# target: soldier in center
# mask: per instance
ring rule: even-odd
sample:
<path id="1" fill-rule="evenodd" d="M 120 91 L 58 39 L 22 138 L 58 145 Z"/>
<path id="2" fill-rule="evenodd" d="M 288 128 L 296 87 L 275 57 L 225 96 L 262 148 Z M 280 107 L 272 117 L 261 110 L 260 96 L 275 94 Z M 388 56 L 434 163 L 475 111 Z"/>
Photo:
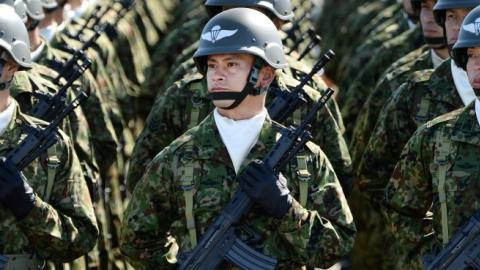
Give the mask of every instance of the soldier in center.
<path id="1" fill-rule="evenodd" d="M 205 82 L 200 74 L 194 69 L 189 69 L 183 79 L 173 84 L 162 96 L 158 98 L 147 119 L 145 127 L 136 142 L 127 176 L 127 186 L 131 192 L 144 171 L 146 166 L 160 150 L 177 137 L 190 128 L 198 124 L 213 108 L 208 98 Z M 352 187 L 351 161 L 345 140 L 342 134 L 342 122 L 336 103 L 332 101 L 328 108 L 320 114 L 314 124 L 313 132 L 314 137 L 313 141 L 321 146 L 331 161 L 347 195 Z M 254 8 L 266 14 L 273 20 L 278 28 L 293 18 L 291 5 L 289 0 L 277 1 L 247 1 L 243 0 L 231 1 L 209 0 L 204 4 L 211 14 L 233 7 L 245 7 Z M 304 74 L 310 71 L 299 61 L 290 56 L 286 56 L 290 68 L 276 71 L 274 83 L 281 90 L 293 89 L 299 83 L 292 74 L 297 73 Z M 309 87 L 303 88 L 311 100 L 317 100 L 321 93 L 326 87 L 322 80 L 315 80 L 315 89 Z M 308 106 L 304 106 L 288 119 L 288 123 L 299 123 L 308 110 Z M 272 99 L 272 94 L 267 97 L 267 105 Z"/>
<path id="2" fill-rule="evenodd" d="M 318 146 L 309 141 L 301 154 L 306 158 L 306 168 L 311 175 L 305 204 L 300 204 L 299 191 L 300 176 L 297 172 L 298 160 L 294 158 L 279 175 L 263 163 L 250 161 L 263 159 L 276 143 L 281 126 L 271 120 L 265 107 L 266 93 L 275 76 L 275 70 L 287 66 L 280 38 L 273 23 L 263 14 L 253 9 L 235 8 L 223 12 L 213 17 L 205 27 L 194 59 L 199 69 L 206 78 L 207 90 L 212 97 L 215 108 L 200 124 L 186 132 L 156 156 L 135 188 L 122 225 L 122 251 L 137 269 L 176 269 L 179 253 L 191 250 L 234 193 L 242 188 L 255 204 L 243 221 L 261 237 L 255 241 L 254 249 L 279 260 L 279 269 L 300 269 L 318 267 L 328 267 L 350 251 L 355 233 L 355 227 L 341 187 L 328 159 Z M 236 269 L 230 263 L 224 262 L 219 269 Z"/>

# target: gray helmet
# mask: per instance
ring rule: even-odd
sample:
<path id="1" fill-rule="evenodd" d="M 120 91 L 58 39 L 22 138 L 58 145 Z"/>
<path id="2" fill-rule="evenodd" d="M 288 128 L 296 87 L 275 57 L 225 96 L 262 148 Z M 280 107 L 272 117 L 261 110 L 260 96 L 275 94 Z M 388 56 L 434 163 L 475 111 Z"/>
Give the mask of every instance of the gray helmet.
<path id="1" fill-rule="evenodd" d="M 435 20 L 440 26 L 444 27 L 446 16 L 446 11 L 450 9 L 463 8 L 474 8 L 478 5 L 480 5 L 480 0 L 438 0 L 438 1 L 434 7 L 433 11 L 435 19 Z"/>
<path id="2" fill-rule="evenodd" d="M 457 66 L 466 69 L 467 61 L 468 61 L 467 48 L 480 47 L 480 29 L 477 27 L 480 22 L 480 7 L 477 7 L 470 12 L 465 18 L 463 22 L 460 30 L 458 39 L 453 48 L 452 52 L 452 56 Z"/>
<path id="3" fill-rule="evenodd" d="M 57 1 L 55 0 L 41 0 L 42 6 L 44 9 L 49 10 L 53 10 L 57 8 L 58 6 Z"/>
<path id="4" fill-rule="evenodd" d="M 30 68 L 32 64 L 30 52 L 30 46 L 28 33 L 24 23 L 16 13 L 12 7 L 7 5 L 0 4 L 0 33 L 4 33 L 0 37 L 0 47 L 9 53 L 14 60 L 23 68 Z"/>
<path id="5" fill-rule="evenodd" d="M 217 14 L 222 11 L 222 7 L 226 6 L 231 7 L 253 7 L 265 9 L 275 16 L 282 20 L 287 21 L 291 21 L 294 15 L 292 7 L 290 0 L 205 0 L 205 6 L 208 11 L 212 16 Z"/>
<path id="6" fill-rule="evenodd" d="M 45 16 L 41 0 L 23 0 L 26 6 L 28 16 L 34 20 L 35 20 L 39 21 L 44 19 L 46 17 Z"/>
<path id="7" fill-rule="evenodd" d="M 194 55 L 194 59 L 200 72 L 205 72 L 206 61 L 206 57 L 213 54 L 232 53 L 243 53 L 255 55 L 274 68 L 284 68 L 288 66 L 283 49 L 281 38 L 275 26 L 270 19 L 260 12 L 249 8 L 235 8 L 220 13 L 214 17 L 207 23 L 202 32 L 199 47 Z"/>
<path id="8" fill-rule="evenodd" d="M 25 24 L 27 22 L 28 18 L 26 10 L 26 7 L 22 0 L 0 0 L 0 4 L 5 4 L 10 6 L 14 8 L 17 14 L 22 20 Z"/>

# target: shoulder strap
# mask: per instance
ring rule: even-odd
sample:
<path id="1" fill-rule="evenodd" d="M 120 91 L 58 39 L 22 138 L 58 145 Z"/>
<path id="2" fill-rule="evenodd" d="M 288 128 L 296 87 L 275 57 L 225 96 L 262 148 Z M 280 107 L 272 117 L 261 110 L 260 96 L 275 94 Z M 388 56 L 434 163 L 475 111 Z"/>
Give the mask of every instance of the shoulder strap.
<path id="1" fill-rule="evenodd" d="M 193 146 L 193 142 L 191 139 L 185 146 L 186 153 L 188 161 L 183 165 L 184 170 L 181 172 L 180 181 L 181 181 L 180 186 L 183 192 L 185 201 L 185 215 L 187 223 L 187 228 L 189 232 L 190 240 L 192 250 L 197 244 L 197 238 L 195 225 L 195 221 L 193 213 L 193 196 L 194 192 L 193 179 L 193 163 L 192 158 Z"/>
<path id="2" fill-rule="evenodd" d="M 43 199 L 46 202 L 48 202 L 51 196 L 52 191 L 55 180 L 57 170 L 60 165 L 60 161 L 57 155 L 57 144 L 55 144 L 47 150 L 47 152 L 48 156 L 46 161 L 47 171 L 47 184 L 45 192 L 45 195 Z"/>
<path id="3" fill-rule="evenodd" d="M 436 144 L 438 150 L 435 152 L 434 161 L 438 166 L 437 176 L 438 178 L 438 186 L 439 200 L 441 208 L 441 216 L 442 238 L 443 246 L 446 246 L 449 240 L 448 215 L 446 196 L 445 187 L 446 175 L 449 168 L 449 155 L 451 148 L 451 141 L 446 131 L 438 131 L 436 137 Z"/>

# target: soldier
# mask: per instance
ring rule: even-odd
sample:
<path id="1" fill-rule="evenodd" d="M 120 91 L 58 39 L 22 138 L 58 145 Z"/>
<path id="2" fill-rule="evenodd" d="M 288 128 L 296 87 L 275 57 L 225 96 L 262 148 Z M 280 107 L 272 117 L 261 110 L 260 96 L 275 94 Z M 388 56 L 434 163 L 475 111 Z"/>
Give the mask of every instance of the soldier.
<path id="1" fill-rule="evenodd" d="M 254 183 L 262 195 L 256 196 L 246 191 L 257 204 L 245 222 L 264 237 L 257 245 L 260 251 L 281 261 L 279 269 L 296 269 L 306 265 L 310 267 L 327 267 L 350 250 L 355 230 L 347 204 L 340 185 L 325 155 L 312 143 L 305 149 L 313 178 L 310 184 L 308 200 L 303 208 L 292 196 L 298 195 L 298 176 L 294 171 L 286 170 L 281 173 L 289 179 L 288 184 L 291 194 L 286 187 L 275 188 L 282 177 L 272 174 L 263 164 L 246 166 L 254 159 L 261 159 L 275 143 L 278 125 L 269 119 L 265 106 L 266 91 L 274 78 L 274 70 L 287 66 L 280 38 L 273 23 L 263 14 L 255 10 L 244 8 L 235 8 L 221 13 L 211 19 L 202 32 L 202 39 L 194 59 L 207 80 L 208 89 L 216 109 L 200 124 L 183 135 L 157 155 L 136 187 L 126 213 L 122 229 L 122 251 L 136 267 L 143 269 L 174 269 L 178 253 L 192 249 L 197 241 L 196 234 L 201 235 L 239 187 L 245 183 L 242 177 L 235 181 L 236 175 L 245 170 L 252 172 L 258 169 L 268 181 Z M 232 265 L 223 264 L 221 269 L 232 269 Z M 184 192 L 176 188 L 180 185 L 185 186 Z M 256 80 L 252 74 L 258 74 Z M 189 206 L 193 206 L 192 213 Z"/>
<path id="2" fill-rule="evenodd" d="M 42 155 L 31 163 L 20 173 L 11 161 L 3 158 L 0 162 L 0 204 L 1 220 L 0 239 L 1 253 L 10 259 L 5 269 L 35 269 L 44 266 L 48 269 L 60 269 L 62 263 L 71 261 L 87 253 L 95 244 L 98 234 L 98 229 L 88 189 L 78 160 L 68 138 L 59 131 L 59 141 Z M 27 31 L 21 19 L 17 16 L 12 8 L 6 5 L 0 5 L 0 20 L 3 34 L 1 38 L 2 62 L 0 101 L 0 126 L 0 155 L 6 155 L 20 143 L 28 133 L 24 129 L 26 125 L 37 127 L 45 126 L 45 123 L 21 113 L 17 103 L 10 96 L 9 84 L 15 72 L 20 68 L 24 69 L 32 67 Z"/>
<path id="3" fill-rule="evenodd" d="M 189 71 L 185 77 L 170 87 L 164 95 L 160 96 L 147 119 L 147 123 L 142 133 L 137 139 L 127 177 L 127 186 L 131 191 L 145 169 L 146 166 L 160 150 L 188 129 L 198 124 L 214 108 L 209 101 L 206 86 L 201 75 L 196 70 L 188 69 Z M 347 195 L 353 184 L 351 173 L 351 163 L 346 143 L 342 135 L 342 129 L 341 118 L 338 114 L 338 108 L 335 102 L 331 102 L 326 110 L 322 112 L 313 126 L 314 141 L 318 143 L 329 157 Z M 244 6 L 257 8 L 269 15 L 278 27 L 282 25 L 293 17 L 289 1 L 217 1 L 206 1 L 205 5 L 213 12 L 224 7 Z M 305 65 L 291 57 L 287 56 L 287 61 L 293 65 L 284 71 L 290 74 L 277 71 L 275 83 L 281 91 L 288 90 L 298 85 L 298 81 L 294 79 L 294 74 L 302 74 L 310 72 Z M 322 80 L 315 80 L 316 90 L 309 87 L 304 88 L 312 101 L 318 99 L 319 93 L 327 87 Z M 299 123 L 302 116 L 304 116 L 308 107 L 300 108 L 288 121 Z M 288 15 L 283 14 L 286 6 L 289 10 Z M 267 102 L 274 100 L 269 96 Z"/>
<path id="4" fill-rule="evenodd" d="M 453 48 L 452 56 L 457 66 L 466 70 L 469 82 L 476 96 L 470 104 L 464 108 L 443 115 L 421 126 L 410 139 L 403 150 L 386 189 L 387 203 L 390 208 L 394 210 L 389 212 L 389 220 L 396 236 L 403 245 L 409 247 L 411 251 L 402 269 L 422 269 L 422 256 L 429 255 L 434 255 L 446 245 L 459 228 L 464 223 L 476 212 L 480 209 L 480 200 L 478 175 L 480 171 L 478 164 L 480 149 L 478 142 L 480 131 L 480 94 L 479 73 L 480 39 L 475 25 L 480 18 L 480 8 L 478 7 L 469 13 L 463 22 L 458 39 Z M 447 10 L 447 22 L 450 15 Z"/>
<path id="5" fill-rule="evenodd" d="M 419 17 L 424 40 L 426 45 L 406 55 L 398 60 L 390 66 L 378 82 L 374 90 L 369 96 L 356 120 L 354 131 L 350 145 L 354 166 L 357 167 L 369 138 L 368 136 L 374 127 L 378 114 L 385 102 L 394 90 L 407 80 L 410 75 L 415 71 L 438 67 L 443 61 L 449 57 L 448 51 L 443 33 L 443 29 L 435 22 L 433 14 L 433 8 L 437 1 L 435 0 L 412 0 L 412 5 Z"/>

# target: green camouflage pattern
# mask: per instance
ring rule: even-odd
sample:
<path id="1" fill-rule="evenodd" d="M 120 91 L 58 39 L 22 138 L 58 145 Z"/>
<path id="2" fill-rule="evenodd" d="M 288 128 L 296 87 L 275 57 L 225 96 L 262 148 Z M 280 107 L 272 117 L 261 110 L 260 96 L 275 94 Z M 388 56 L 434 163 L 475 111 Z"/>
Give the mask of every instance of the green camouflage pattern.
<path id="1" fill-rule="evenodd" d="M 404 148 L 386 189 L 387 204 L 394 210 L 387 213 L 394 234 L 403 245 L 409 247 L 411 251 L 402 269 L 422 269 L 420 262 L 423 255 L 434 254 L 442 248 L 442 237 L 440 205 L 438 196 L 439 174 L 439 162 L 436 158 L 441 156 L 446 158 L 447 171 L 445 177 L 446 202 L 448 214 L 448 228 L 450 237 L 455 234 L 458 228 L 480 209 L 478 174 L 480 170 L 478 163 L 478 159 L 480 151 L 480 128 L 476 115 L 473 101 L 469 106 L 441 116 L 423 125 L 417 129 Z M 445 155 L 440 155 L 440 151 L 445 151 Z M 444 145 L 449 141 L 450 147 Z"/>
<path id="2" fill-rule="evenodd" d="M 200 74 L 196 73 L 177 82 L 167 90 L 164 95 L 159 96 L 146 122 L 145 128 L 137 139 L 127 175 L 127 189 L 132 192 L 138 180 L 144 172 L 147 165 L 153 157 L 172 141 L 190 128 L 196 125 L 213 110 L 214 106 L 207 96 L 208 92 L 205 82 Z M 338 110 L 333 101 L 328 103 L 327 110 L 322 110 L 313 125 L 313 141 L 320 145 L 331 161 L 347 194 L 349 194 L 353 185 L 351 162 L 347 146 L 334 114 Z M 299 83 L 287 74 L 278 72 L 274 83 L 281 89 L 291 89 Z M 305 87 L 309 96 L 315 101 L 320 97 L 320 91 Z M 300 120 L 307 112 L 309 106 L 304 106 L 296 112 Z M 291 118 L 285 124 L 299 124 L 298 120 Z M 267 103 L 273 99 L 267 96 Z M 327 88 L 323 85 L 321 89 Z"/>
<path id="3" fill-rule="evenodd" d="M 191 250 L 191 245 L 186 228 L 185 215 L 184 194 L 179 188 L 185 166 L 193 165 L 194 213 L 199 238 L 239 188 L 235 178 L 235 173 L 227 151 L 216 128 L 212 113 L 202 123 L 185 133 L 157 155 L 136 187 L 126 213 L 122 229 L 122 251 L 137 269 L 176 269 L 175 261 L 176 253 Z M 311 213 L 307 223 L 299 227 L 299 220 L 292 215 L 292 211 L 280 220 L 265 216 L 257 206 L 251 212 L 244 222 L 262 235 L 262 241 L 258 245 L 259 250 L 280 260 L 279 269 L 299 269 L 303 265 L 326 268 L 348 253 L 353 244 L 355 229 L 350 211 L 337 178 L 327 158 L 315 144 L 309 142 L 304 152 L 307 156 L 309 170 L 312 175 L 306 209 Z M 242 165 L 241 172 L 251 160 L 263 158 L 274 145 L 279 134 L 275 123 L 268 119 L 264 124 L 258 140 Z M 295 169 L 296 165 L 291 163 L 282 173 L 289 181 L 288 186 L 295 198 L 298 194 L 298 175 Z M 221 269 L 237 269 L 226 262 Z"/>
<path id="4" fill-rule="evenodd" d="M 360 190 L 373 202 L 378 202 L 384 199 L 384 189 L 391 175 L 400 155 L 401 150 L 410 137 L 419 126 L 436 117 L 464 106 L 452 79 L 449 60 L 442 63 L 438 68 L 414 72 L 409 80 L 393 93 L 380 112 L 376 125 L 365 150 L 360 164 L 358 173 Z"/>
<path id="5" fill-rule="evenodd" d="M 384 43 L 371 54 L 380 56 L 374 57 L 366 64 L 361 66 L 364 68 L 358 73 L 346 91 L 341 92 L 341 97 L 339 97 L 344 122 L 347 123 L 346 137 L 351 138 L 355 121 L 368 95 L 372 92 L 381 76 L 389 66 L 401 57 L 418 48 L 420 43 L 422 32 L 418 27 L 407 31 L 400 35 Z"/>
<path id="6" fill-rule="evenodd" d="M 49 201 L 42 201 L 45 195 L 47 182 L 47 171 L 45 165 L 45 160 L 37 159 L 26 167 L 23 171 L 24 176 L 37 195 L 34 208 L 23 220 L 17 221 L 13 215 L 6 209 L 0 206 L 0 215 L 3 219 L 0 223 L 0 238 L 1 254 L 18 254 L 36 252 L 41 258 L 58 263 L 71 261 L 87 253 L 93 248 L 97 240 L 98 232 L 94 210 L 88 188 L 84 179 L 79 161 L 68 138 L 60 132 L 60 141 L 54 147 L 53 151 L 61 162 L 57 170 Z M 45 123 L 22 114 L 17 107 L 13 117 L 6 131 L 0 138 L 0 155 L 5 155 L 18 145 L 20 141 L 26 137 L 26 133 L 22 130 L 21 125 L 26 124 L 44 127 Z"/>
<path id="7" fill-rule="evenodd" d="M 416 71 L 433 68 L 433 66 L 430 49 L 425 45 L 401 58 L 394 63 L 387 69 L 378 82 L 373 92 L 368 97 L 357 117 L 353 131 L 352 138 L 349 145 L 354 166 L 354 170 L 356 170 L 368 141 L 370 135 L 375 126 L 376 120 L 381 109 L 386 101 L 395 90 L 408 79 L 411 74 Z"/>

